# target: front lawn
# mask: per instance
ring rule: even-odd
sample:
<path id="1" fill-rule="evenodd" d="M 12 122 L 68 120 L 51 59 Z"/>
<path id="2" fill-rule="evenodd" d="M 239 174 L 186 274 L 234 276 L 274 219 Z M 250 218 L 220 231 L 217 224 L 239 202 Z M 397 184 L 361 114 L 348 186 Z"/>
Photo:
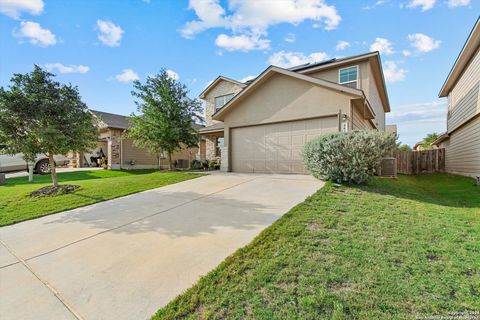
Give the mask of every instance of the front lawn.
<path id="1" fill-rule="evenodd" d="M 402 176 L 395 180 L 375 178 L 368 187 L 335 187 L 329 184 L 289 212 L 259 235 L 252 243 L 236 252 L 194 286 L 158 312 L 153 319 L 402 319 L 427 318 L 434 315 L 447 316 L 453 312 L 461 312 L 468 317 L 468 311 L 480 311 L 480 188 L 474 186 L 473 179 L 445 174 Z"/>
<path id="2" fill-rule="evenodd" d="M 28 183 L 28 177 L 7 179 L 7 184 L 0 187 L 0 227 L 26 220 L 103 201 L 138 192 L 167 185 L 198 177 L 201 174 L 180 172 L 162 172 L 151 170 L 114 171 L 106 170 L 93 170 L 64 173 L 58 173 L 59 183 L 79 185 L 80 189 L 73 193 L 54 197 L 33 198 L 29 197 L 29 193 L 44 186 L 51 184 L 51 176 L 35 176 L 33 184 Z"/>

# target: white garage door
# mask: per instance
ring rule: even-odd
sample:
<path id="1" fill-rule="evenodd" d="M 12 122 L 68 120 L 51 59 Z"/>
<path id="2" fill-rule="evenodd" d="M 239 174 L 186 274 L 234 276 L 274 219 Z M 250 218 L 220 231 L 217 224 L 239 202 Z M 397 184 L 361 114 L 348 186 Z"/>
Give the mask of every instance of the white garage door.
<path id="1" fill-rule="evenodd" d="M 303 163 L 301 154 L 304 144 L 320 134 L 334 132 L 338 131 L 338 117 L 330 117 L 326 118 L 322 118 L 255 126 L 231 129 L 231 151 L 232 171 L 237 172 L 260 173 L 306 173 Z"/>

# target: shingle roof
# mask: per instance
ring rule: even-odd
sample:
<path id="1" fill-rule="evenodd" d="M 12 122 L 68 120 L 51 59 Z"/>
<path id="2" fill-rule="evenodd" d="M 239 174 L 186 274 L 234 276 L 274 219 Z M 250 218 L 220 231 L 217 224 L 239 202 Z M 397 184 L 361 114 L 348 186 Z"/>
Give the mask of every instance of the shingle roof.
<path id="1" fill-rule="evenodd" d="M 104 127 L 111 128 L 123 129 L 127 129 L 130 127 L 128 121 L 129 117 L 127 116 L 116 114 L 109 113 L 95 110 L 90 110 L 93 114 L 99 118 L 105 125 Z M 205 126 L 195 123 L 192 125 L 194 129 L 198 130 L 204 127 Z"/>
<path id="2" fill-rule="evenodd" d="M 109 113 L 100 111 L 92 110 L 90 111 L 101 120 L 106 126 L 107 127 L 111 128 L 126 129 L 129 127 L 128 121 L 128 117 L 123 115 Z"/>
<path id="3" fill-rule="evenodd" d="M 209 126 L 199 129 L 199 132 L 202 133 L 214 132 L 219 131 L 223 131 L 224 127 L 224 123 L 223 122 L 219 122 Z"/>

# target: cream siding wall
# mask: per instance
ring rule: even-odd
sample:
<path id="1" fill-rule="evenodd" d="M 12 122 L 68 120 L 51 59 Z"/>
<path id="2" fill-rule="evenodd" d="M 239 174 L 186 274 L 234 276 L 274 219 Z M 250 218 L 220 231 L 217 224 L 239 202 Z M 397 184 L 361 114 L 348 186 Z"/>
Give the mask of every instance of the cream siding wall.
<path id="1" fill-rule="evenodd" d="M 368 62 L 354 63 L 356 64 L 346 65 L 341 67 L 337 67 L 325 70 L 318 71 L 313 73 L 307 73 L 307 75 L 317 78 L 329 81 L 336 83 L 339 83 L 339 70 L 345 68 L 353 66 L 358 66 L 358 77 L 359 81 L 358 84 L 358 88 L 363 90 L 368 87 L 368 78 L 369 74 L 368 70 L 369 66 Z"/>
<path id="2" fill-rule="evenodd" d="M 480 113 L 480 47 L 476 52 L 474 57 L 461 76 L 449 94 L 449 115 L 447 119 L 447 130 L 450 132 L 462 125 L 466 121 L 476 114 Z M 479 135 L 476 139 L 480 139 Z"/>
<path id="3" fill-rule="evenodd" d="M 385 131 L 385 116 L 384 107 L 382 101 L 380 97 L 378 88 L 376 84 L 375 79 L 373 75 L 373 72 L 370 65 L 368 65 L 368 85 L 364 90 L 368 100 L 371 106 L 375 113 L 375 117 L 374 121 L 376 124 L 379 131 Z"/>
<path id="4" fill-rule="evenodd" d="M 451 134 L 449 139 L 444 146 L 446 149 L 446 169 L 448 172 L 471 176 L 480 176 L 480 117 L 477 117 L 476 119 Z"/>
<path id="5" fill-rule="evenodd" d="M 371 129 L 373 128 L 370 122 L 369 121 L 364 119 L 362 114 L 358 108 L 354 107 L 353 108 L 352 121 L 352 125 L 354 130 L 366 130 Z"/>
<path id="6" fill-rule="evenodd" d="M 371 106 L 375 113 L 375 118 L 374 122 L 377 123 L 378 130 L 385 131 L 385 113 L 383 104 L 379 94 L 379 90 L 375 81 L 370 63 L 366 61 L 358 63 L 320 71 L 313 73 L 307 75 L 329 81 L 339 83 L 339 70 L 345 68 L 357 65 L 358 67 L 358 89 L 363 90 Z"/>
<path id="7" fill-rule="evenodd" d="M 206 95 L 204 100 L 205 102 L 205 117 L 206 127 L 216 123 L 221 122 L 213 119 L 212 120 L 212 116 L 215 112 L 215 97 L 226 95 L 232 93 L 236 94 L 242 90 L 242 87 L 230 81 L 220 80 L 215 87 L 210 90 Z"/>
<path id="8" fill-rule="evenodd" d="M 123 160 L 122 167 L 128 167 L 130 161 L 134 160 L 136 165 L 142 165 L 142 166 L 146 165 L 154 167 L 158 167 L 157 157 L 153 156 L 145 149 L 136 147 L 131 139 L 123 139 L 122 143 L 123 151 Z"/>
<path id="9" fill-rule="evenodd" d="M 131 139 L 123 139 L 121 146 L 123 147 L 122 152 L 123 163 L 122 164 L 122 168 L 126 169 L 141 168 L 158 168 L 158 161 L 156 156 L 151 154 L 145 149 L 136 147 Z M 174 161 L 178 159 L 186 159 L 190 162 L 195 159 L 198 152 L 198 148 L 184 148 L 172 154 L 172 160 Z M 161 168 L 168 168 L 169 166 L 167 158 L 161 158 L 160 160 Z M 131 167 L 130 163 L 131 159 L 135 161 L 135 165 Z"/>

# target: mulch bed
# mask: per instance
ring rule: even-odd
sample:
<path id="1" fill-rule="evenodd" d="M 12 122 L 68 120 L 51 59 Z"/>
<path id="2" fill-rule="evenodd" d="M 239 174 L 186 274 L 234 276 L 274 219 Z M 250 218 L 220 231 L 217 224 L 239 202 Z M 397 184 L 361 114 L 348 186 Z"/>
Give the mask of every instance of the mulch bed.
<path id="1" fill-rule="evenodd" d="M 81 187 L 77 185 L 72 185 L 66 184 L 64 185 L 59 185 L 58 187 L 50 186 L 43 187 L 37 190 L 30 193 L 30 197 L 40 197 L 53 196 L 70 193 L 74 192 L 77 189 Z"/>

